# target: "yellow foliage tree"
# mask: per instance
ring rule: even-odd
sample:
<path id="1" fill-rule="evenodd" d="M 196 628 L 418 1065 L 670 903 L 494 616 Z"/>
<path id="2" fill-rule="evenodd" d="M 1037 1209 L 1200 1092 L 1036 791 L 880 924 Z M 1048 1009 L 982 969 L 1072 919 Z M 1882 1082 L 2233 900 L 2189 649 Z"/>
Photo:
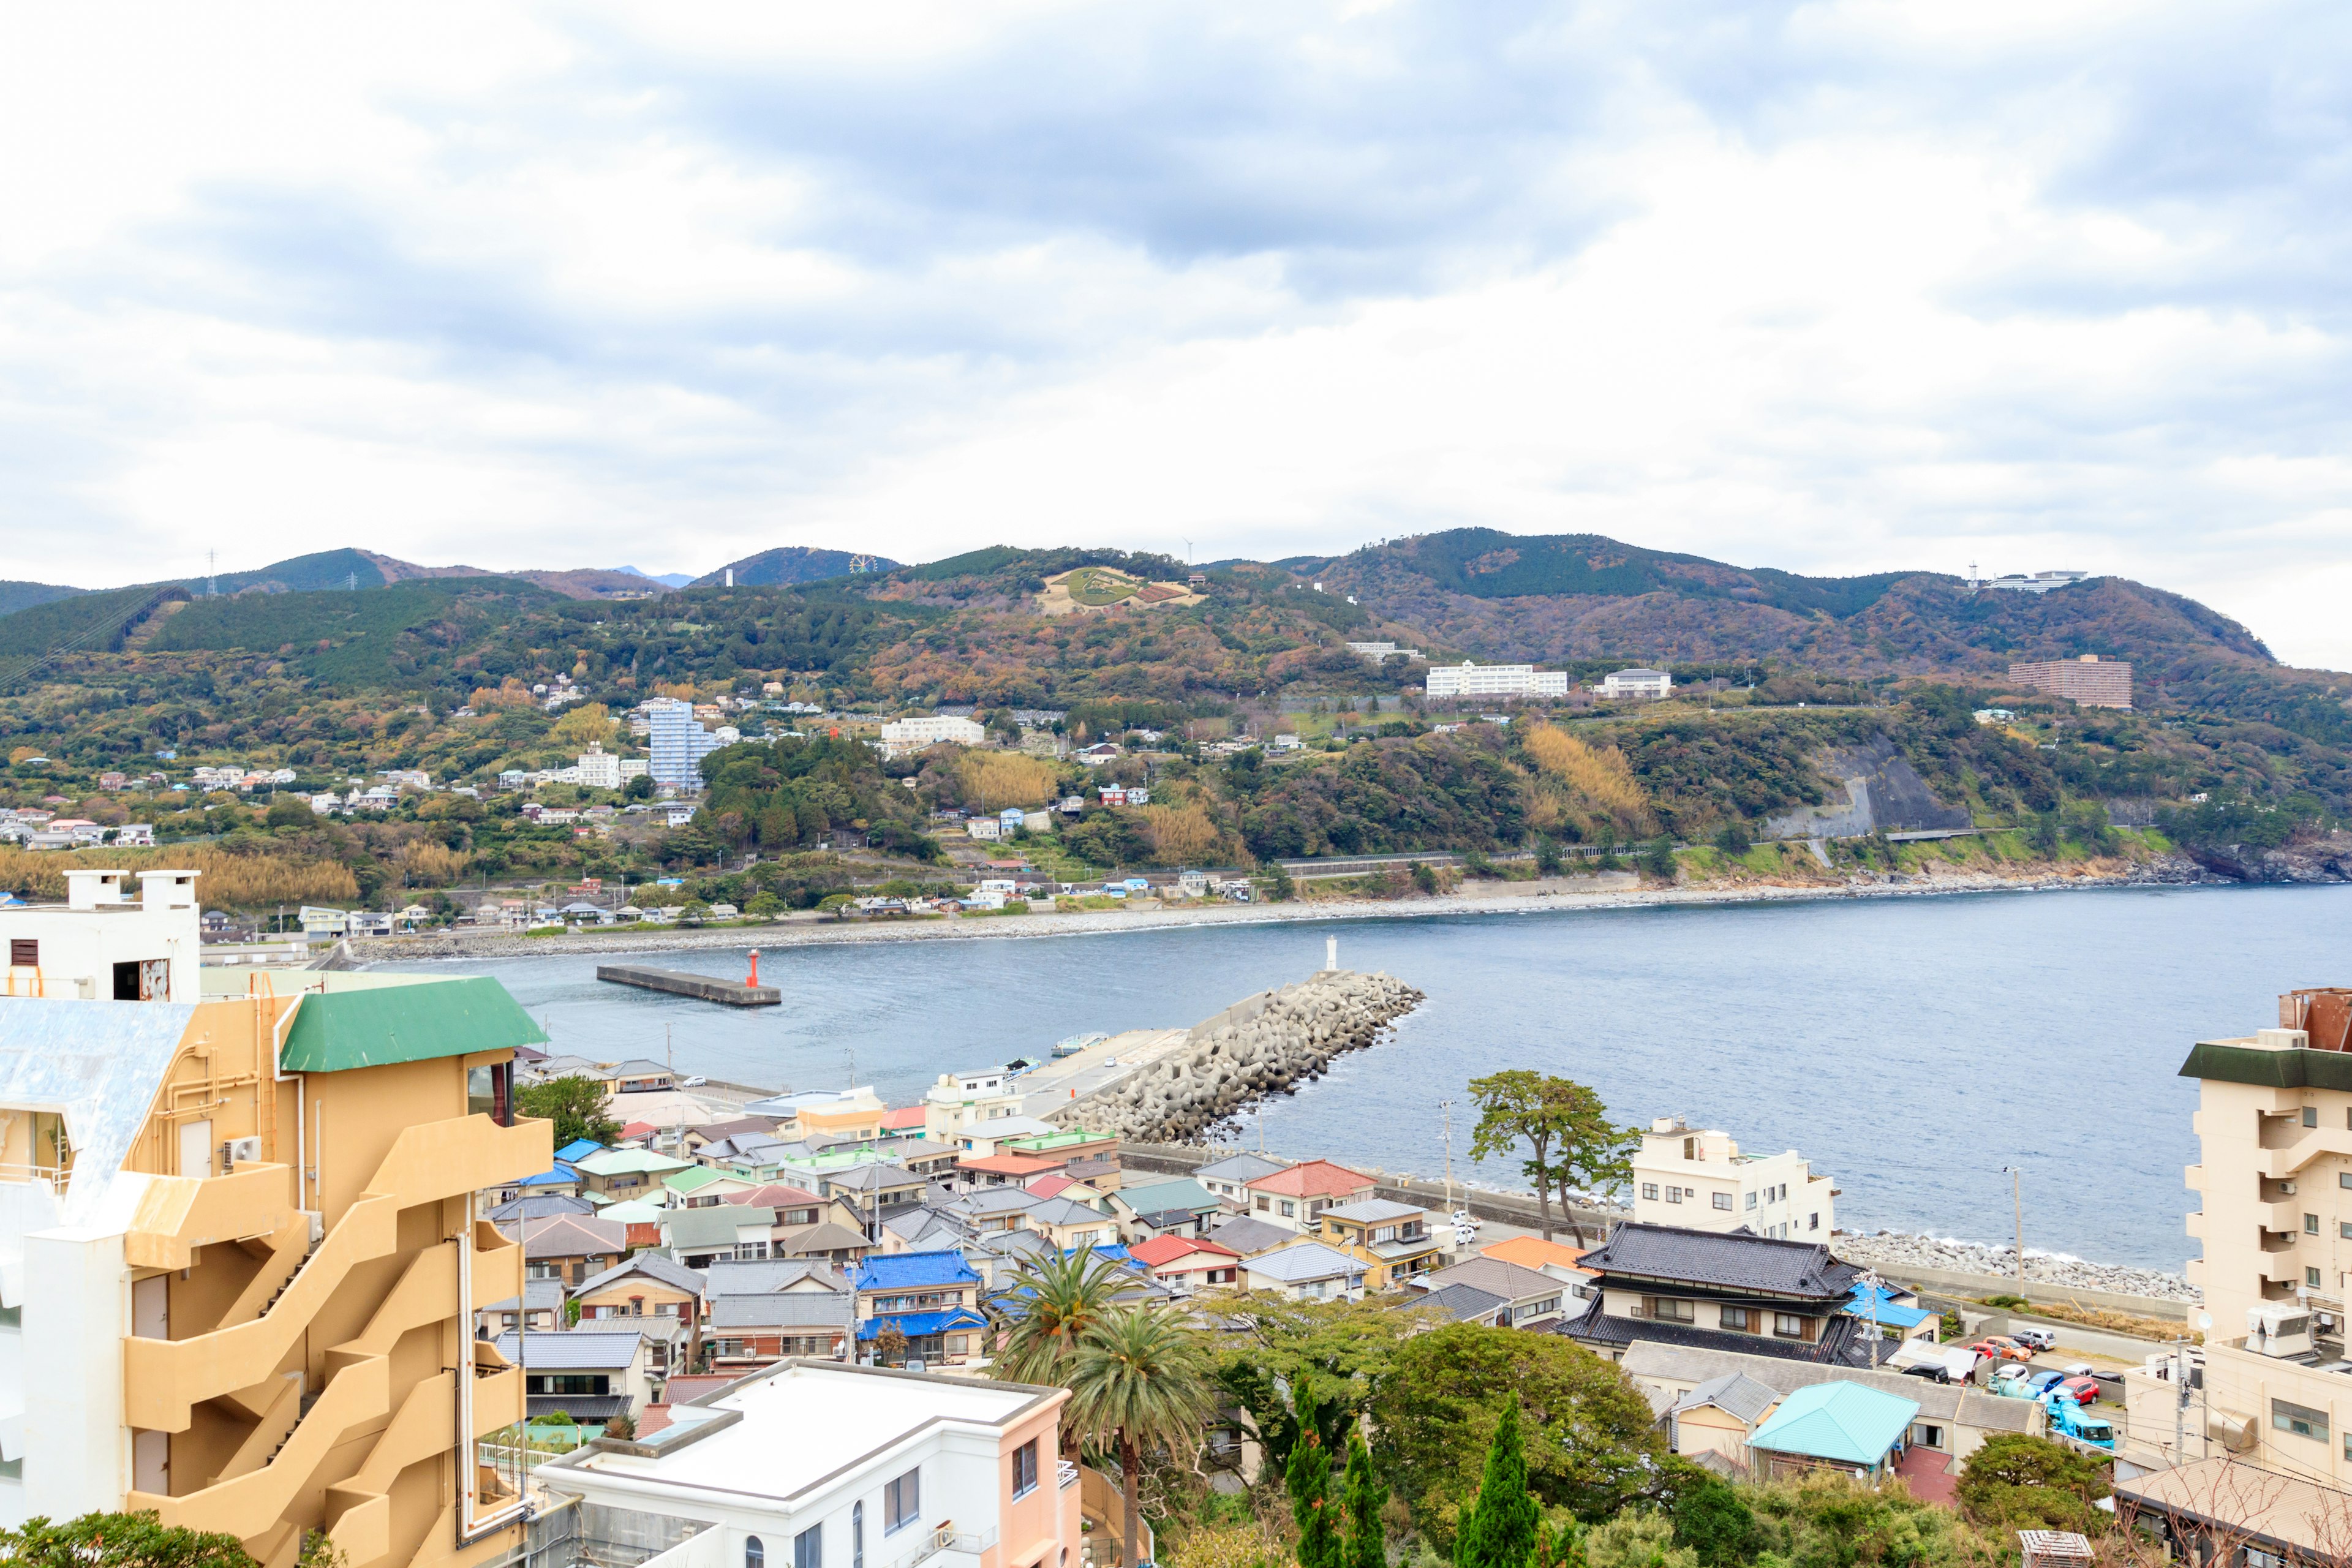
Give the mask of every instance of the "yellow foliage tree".
<path id="1" fill-rule="evenodd" d="M 463 873 L 471 858 L 467 854 L 428 840 L 416 840 L 404 845 L 399 856 L 399 863 L 410 887 L 434 887 L 452 885 Z"/>
<path id="2" fill-rule="evenodd" d="M 1059 777 L 1053 765 L 1040 759 L 1005 752 L 967 750 L 957 760 L 957 773 L 967 804 L 996 811 L 1007 806 L 1038 806 L 1053 799 Z"/>
<path id="3" fill-rule="evenodd" d="M 17 889 L 38 900 L 61 900 L 65 895 L 65 870 L 120 867 L 135 870 L 163 868 L 196 869 L 198 899 L 204 907 L 250 908 L 270 903 L 357 899 L 359 889 L 350 868 L 334 861 L 296 859 L 271 855 L 230 854 L 211 847 L 175 847 L 146 850 L 82 850 L 66 854 L 0 848 L 0 885 Z"/>
<path id="4" fill-rule="evenodd" d="M 551 740 L 560 745 L 584 749 L 592 742 L 612 748 L 614 742 L 616 727 L 605 704 L 590 701 L 567 710 L 551 728 Z"/>
<path id="5" fill-rule="evenodd" d="M 1163 865 L 1198 864 L 1212 858 L 1223 841 L 1223 835 L 1206 812 L 1197 805 L 1152 805 L 1140 809 L 1145 835 L 1153 848 L 1155 860 Z"/>
<path id="6" fill-rule="evenodd" d="M 1541 830 L 1569 820 L 1585 827 L 1596 818 L 1605 818 L 1624 832 L 1645 833 L 1654 829 L 1654 818 L 1649 801 L 1622 752 L 1615 748 L 1595 749 L 1551 725 L 1533 725 L 1522 738 L 1523 750 L 1539 770 L 1538 784 L 1529 802 L 1529 823 Z"/>

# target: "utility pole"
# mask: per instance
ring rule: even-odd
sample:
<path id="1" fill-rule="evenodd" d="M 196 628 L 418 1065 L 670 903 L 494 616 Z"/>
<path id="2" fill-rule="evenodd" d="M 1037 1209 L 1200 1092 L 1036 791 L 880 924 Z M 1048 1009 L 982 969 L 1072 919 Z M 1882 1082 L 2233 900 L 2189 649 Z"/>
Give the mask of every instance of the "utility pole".
<path id="1" fill-rule="evenodd" d="M 2002 1169 L 2012 1177 L 2013 1216 L 2015 1226 L 2015 1255 L 2014 1258 L 2015 1295 L 2024 1297 L 2024 1263 L 2022 1245 L 2021 1169 L 2011 1165 Z"/>
<path id="2" fill-rule="evenodd" d="M 1441 1110 L 1444 1117 L 1444 1181 L 1449 1218 L 1457 1211 L 1454 1194 L 1454 1179 L 1452 1163 L 1451 1116 L 1452 1100 L 1441 1100 Z"/>

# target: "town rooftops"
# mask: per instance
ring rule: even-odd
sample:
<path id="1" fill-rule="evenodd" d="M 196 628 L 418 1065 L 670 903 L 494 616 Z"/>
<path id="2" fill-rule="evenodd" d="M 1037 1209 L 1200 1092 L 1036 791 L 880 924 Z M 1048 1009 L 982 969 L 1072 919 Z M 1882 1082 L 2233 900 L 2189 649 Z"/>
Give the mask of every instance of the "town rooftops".
<path id="1" fill-rule="evenodd" d="M 530 1370 L 620 1371 L 631 1365 L 645 1341 L 638 1329 L 611 1330 L 601 1328 L 593 1330 L 577 1329 L 559 1332 L 535 1331 L 523 1335 L 509 1331 L 498 1336 L 495 1347 L 510 1364 L 520 1364 Z"/>
<path id="2" fill-rule="evenodd" d="M 641 1251 L 617 1265 L 582 1281 L 573 1293 L 583 1294 L 631 1277 L 644 1277 L 699 1297 L 706 1292 L 706 1280 L 701 1273 L 660 1252 Z"/>
<path id="3" fill-rule="evenodd" d="M 1323 1217 L 1362 1226 L 1386 1225 L 1422 1217 L 1425 1211 L 1413 1205 L 1371 1197 L 1327 1208 Z"/>
<path id="4" fill-rule="evenodd" d="M 1492 1258 L 1475 1257 L 1423 1277 L 1423 1282 L 1432 1291 L 1457 1284 L 1466 1284 L 1511 1302 L 1560 1296 L 1563 1283 L 1554 1277 Z"/>
<path id="5" fill-rule="evenodd" d="M 1179 1210 L 1196 1214 L 1216 1211 L 1223 1207 L 1219 1199 L 1192 1177 L 1159 1180 L 1141 1185 L 1123 1186 L 1117 1194 L 1118 1200 L 1138 1215 L 1147 1215 Z"/>
<path id="6" fill-rule="evenodd" d="M 793 1257 L 810 1257 L 863 1249 L 872 1245 L 868 1238 L 860 1231 L 833 1221 L 821 1221 L 814 1224 L 785 1230 L 774 1244 L 776 1249 Z"/>
<path id="7" fill-rule="evenodd" d="M 566 1215 L 516 1227 L 526 1231 L 523 1237 L 525 1258 L 582 1257 L 609 1253 L 616 1256 L 626 1249 L 625 1227 L 595 1217 Z"/>
<path id="8" fill-rule="evenodd" d="M 895 1164 L 875 1162 L 826 1171 L 821 1178 L 828 1189 L 865 1193 L 898 1190 L 926 1184 L 927 1179 Z"/>
<path id="9" fill-rule="evenodd" d="M 496 978 L 482 976 L 456 979 L 402 977 L 411 982 L 303 994 L 278 1051 L 281 1071 L 325 1072 L 473 1054 L 544 1042 L 547 1037 Z"/>
<path id="10" fill-rule="evenodd" d="M 1195 1178 L 1203 1182 L 1213 1180 L 1242 1185 L 1287 1168 L 1290 1162 L 1274 1156 L 1246 1152 L 1229 1155 L 1200 1167 L 1195 1173 Z"/>
<path id="11" fill-rule="evenodd" d="M 1366 1267 L 1359 1260 L 1312 1240 L 1303 1241 L 1249 1259 L 1245 1267 L 1251 1273 L 1263 1275 L 1287 1284 L 1306 1283 L 1345 1276 L 1360 1276 Z"/>
<path id="12" fill-rule="evenodd" d="M 1673 1403 L 1669 1415 L 1710 1405 L 1722 1409 L 1751 1426 L 1783 1397 L 1780 1391 L 1744 1373 L 1736 1372 L 1719 1374 L 1703 1381 Z"/>
<path id="13" fill-rule="evenodd" d="M 551 1193 L 523 1195 L 484 1211 L 483 1216 L 496 1225 L 504 1226 L 521 1221 L 534 1222 L 551 1216 L 570 1214 L 585 1215 L 594 1212 L 595 1206 L 585 1199 L 574 1195 Z"/>
<path id="14" fill-rule="evenodd" d="M 558 1161 L 572 1163 L 602 1151 L 604 1146 L 593 1140 L 583 1138 L 576 1140 L 555 1151 L 554 1157 Z"/>
<path id="15" fill-rule="evenodd" d="M 1239 1261 L 1240 1254 L 1218 1243 L 1173 1235 L 1162 1235 L 1129 1247 L 1129 1256 L 1137 1262 L 1154 1268 L 1197 1255 L 1212 1260 L 1222 1259 Z"/>
<path id="16" fill-rule="evenodd" d="M 1809 1385 L 1787 1394 L 1770 1418 L 1748 1436 L 1749 1447 L 1828 1460 L 1843 1465 L 1875 1466 L 1906 1434 L 1921 1409 L 1917 1401 L 1854 1382 L 1841 1380 Z"/>
<path id="17" fill-rule="evenodd" d="M 854 1288 L 860 1291 L 883 1291 L 979 1283 L 979 1277 L 958 1250 L 941 1250 L 869 1257 L 859 1266 L 854 1279 Z"/>
<path id="18" fill-rule="evenodd" d="M 722 1295 L 712 1301 L 709 1326 L 713 1330 L 836 1328 L 846 1331 L 855 1319 L 853 1297 L 845 1292 L 772 1292 Z"/>
<path id="19" fill-rule="evenodd" d="M 1394 1307 L 1403 1310 L 1435 1310 L 1454 1321 L 1478 1321 L 1490 1320 L 1496 1310 L 1507 1304 L 1505 1299 L 1467 1284 L 1454 1284 L 1419 1295 L 1408 1294 L 1391 1303 Z"/>
<path id="20" fill-rule="evenodd" d="M 921 1131 L 926 1123 L 927 1110 L 920 1105 L 887 1110 L 883 1113 L 880 1125 L 885 1131 Z"/>
<path id="21" fill-rule="evenodd" d="M 1302 1163 L 1262 1176 L 1244 1184 L 1251 1192 L 1291 1197 L 1328 1197 L 1351 1194 L 1373 1187 L 1374 1178 L 1320 1159 Z"/>
<path id="22" fill-rule="evenodd" d="M 603 1177 L 634 1173 L 664 1175 L 691 1168 L 692 1163 L 666 1156 L 646 1150 L 603 1150 L 576 1163 L 574 1168 L 587 1174 Z"/>
<path id="23" fill-rule="evenodd" d="M 668 1210 L 664 1222 L 665 1236 L 673 1250 L 685 1251 L 723 1247 L 732 1248 L 745 1227 L 764 1231 L 774 1225 L 774 1211 L 754 1205 L 719 1205 L 709 1207 Z"/>
<path id="24" fill-rule="evenodd" d="M 1581 1262 L 1586 1249 L 1547 1241 L 1537 1236 L 1517 1236 L 1481 1247 L 1480 1255 L 1530 1268 L 1558 1268 L 1575 1271 L 1586 1277 L 1593 1277 L 1595 1272 Z"/>
<path id="25" fill-rule="evenodd" d="M 1025 1212 L 1048 1200 L 1045 1195 L 1024 1187 L 1004 1186 L 982 1189 L 961 1194 L 952 1201 L 953 1211 L 976 1218 L 995 1218 Z"/>
<path id="26" fill-rule="evenodd" d="M 1860 1271 L 1835 1259 L 1822 1244 L 1760 1237 L 1744 1230 L 1718 1233 L 1650 1224 L 1629 1223 L 1619 1226 L 1606 1243 L 1583 1256 L 1581 1265 L 1604 1276 L 1732 1291 L 1831 1301 L 1845 1299 Z"/>
<path id="27" fill-rule="evenodd" d="M 739 1205 L 752 1205 L 779 1210 L 823 1205 L 825 1200 L 814 1192 L 783 1184 L 764 1184 L 749 1189 L 722 1194 L 722 1202 Z"/>
<path id="28" fill-rule="evenodd" d="M 714 1259 L 706 1271 L 709 1291 L 714 1297 L 735 1294 L 757 1294 L 786 1290 L 806 1283 L 835 1290 L 846 1289 L 846 1281 L 830 1263 L 817 1259 L 795 1258 L 738 1259 Z"/>
<path id="29" fill-rule="evenodd" d="M 959 1170 L 1020 1178 L 1059 1170 L 1065 1165 L 1063 1161 L 1032 1155 L 1004 1152 L 985 1156 L 967 1154 L 960 1156 L 955 1163 Z"/>
<path id="30" fill-rule="evenodd" d="M 2043 1410 L 2036 1402 L 1999 1396 L 1965 1384 L 1941 1385 L 1889 1371 L 1877 1371 L 1645 1339 L 1626 1347 L 1621 1365 L 1635 1380 L 1692 1385 L 1729 1372 L 1739 1372 L 1785 1394 L 1816 1383 L 1838 1380 L 1860 1383 L 1918 1400 L 1925 1418 L 1996 1432 L 2040 1434 L 2046 1425 Z"/>
<path id="31" fill-rule="evenodd" d="M 1297 1233 L 1272 1223 L 1245 1216 L 1234 1216 L 1213 1227 L 1212 1238 L 1248 1258 L 1297 1240 Z"/>

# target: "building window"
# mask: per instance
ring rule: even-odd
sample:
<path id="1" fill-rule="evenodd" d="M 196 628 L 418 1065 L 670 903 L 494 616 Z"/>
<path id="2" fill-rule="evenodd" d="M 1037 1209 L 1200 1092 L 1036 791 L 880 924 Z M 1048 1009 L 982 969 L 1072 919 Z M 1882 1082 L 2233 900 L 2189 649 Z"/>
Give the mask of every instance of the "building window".
<path id="1" fill-rule="evenodd" d="M 1737 1331 L 1754 1331 L 1756 1315 L 1751 1309 L 1726 1306 L 1720 1310 L 1720 1321 L 1722 1329 Z"/>
<path id="2" fill-rule="evenodd" d="M 1270 1201 L 1267 1196 L 1261 1194 L 1256 1196 L 1255 1206 L 1259 1212 L 1268 1212 L 1270 1208 Z"/>
<path id="3" fill-rule="evenodd" d="M 1654 1321 L 1690 1323 L 1695 1321 L 1695 1304 L 1689 1300 L 1666 1298 L 1643 1297 L 1643 1315 Z"/>
<path id="4" fill-rule="evenodd" d="M 1773 1322 L 1773 1332 L 1777 1337 L 1801 1339 L 1806 1337 L 1807 1320 L 1800 1315 L 1776 1311 Z"/>
<path id="5" fill-rule="evenodd" d="M 918 1521 L 920 1513 L 919 1487 L 919 1469 L 908 1471 L 887 1483 L 885 1489 L 885 1534 L 890 1534 Z"/>
<path id="6" fill-rule="evenodd" d="M 1745 1196 L 1745 1208 L 1752 1212 L 1758 1207 L 1759 1200 L 1759 1194 L 1752 1190 L 1747 1193 Z"/>
<path id="7" fill-rule="evenodd" d="M 1712 1205 L 1715 1209 L 1724 1211 L 1730 1211 L 1734 1208 L 1733 1196 L 1729 1193 L 1717 1192 L 1712 1195 Z"/>
<path id="8" fill-rule="evenodd" d="M 2301 1111 L 2301 1125 L 2306 1128 L 2315 1128 L 2317 1124 L 2317 1114 L 2315 1107 L 2304 1107 Z"/>
<path id="9" fill-rule="evenodd" d="M 1295 1217 L 1296 1212 L 1296 1205 L 1289 1201 L 1283 1201 L 1280 1205 L 1280 1213 L 1283 1217 Z"/>
<path id="10" fill-rule="evenodd" d="M 1642 1197 L 1646 1201 L 1656 1201 L 1659 1196 L 1659 1188 L 1656 1183 L 1643 1183 L 1642 1187 Z M 2352 1181 L 2347 1181 L 2347 1185 L 2352 1185 Z"/>
<path id="11" fill-rule="evenodd" d="M 2305 1214 L 2304 1217 L 2304 1231 L 2305 1235 L 2316 1236 L 2320 1234 L 2319 1216 L 2315 1214 Z"/>
<path id="12" fill-rule="evenodd" d="M 863 1504 L 861 1500 L 854 1503 L 851 1517 L 853 1557 L 852 1568 L 864 1568 L 864 1516 Z"/>
<path id="13" fill-rule="evenodd" d="M 793 1568 L 822 1568 L 823 1563 L 822 1524 L 820 1523 L 796 1534 L 793 1544 Z"/>
<path id="14" fill-rule="evenodd" d="M 745 1541 L 744 1551 L 744 1568 L 764 1568 L 764 1544 L 759 1536 L 748 1536 Z"/>
<path id="15" fill-rule="evenodd" d="M 2322 1280 L 2321 1270 L 2315 1267 L 2305 1268 L 2306 1288 L 2315 1289 L 2322 1288 Z"/>
<path id="16" fill-rule="evenodd" d="M 1820 1215 L 1816 1212 L 1809 1215 L 1808 1230 L 1819 1230 Z"/>
<path id="17" fill-rule="evenodd" d="M 1034 1490 L 1037 1483 L 1037 1442 L 1034 1438 L 1014 1450 L 1013 1458 L 1013 1497 L 1017 1500 Z"/>
<path id="18" fill-rule="evenodd" d="M 2352 1172 L 2339 1173 L 2339 1186 L 2346 1189 L 2352 1189 Z M 2347 1121 L 2352 1122 L 2352 1111 L 2347 1111 Z"/>
<path id="19" fill-rule="evenodd" d="M 2329 1418 L 2327 1413 L 2273 1398 L 2272 1402 L 2273 1424 L 2275 1429 L 2326 1442 L 2329 1435 Z"/>
<path id="20" fill-rule="evenodd" d="M 1679 1204 L 1683 1202 L 1685 1189 L 1675 1185 L 1669 1185 L 1665 1190 L 1665 1201 L 1670 1204 Z"/>
<path id="21" fill-rule="evenodd" d="M 1915 1423 L 1912 1428 L 1912 1441 L 1916 1446 L 1931 1448 L 1942 1448 L 1945 1445 L 1943 1429 L 1940 1426 L 1924 1423 Z"/>

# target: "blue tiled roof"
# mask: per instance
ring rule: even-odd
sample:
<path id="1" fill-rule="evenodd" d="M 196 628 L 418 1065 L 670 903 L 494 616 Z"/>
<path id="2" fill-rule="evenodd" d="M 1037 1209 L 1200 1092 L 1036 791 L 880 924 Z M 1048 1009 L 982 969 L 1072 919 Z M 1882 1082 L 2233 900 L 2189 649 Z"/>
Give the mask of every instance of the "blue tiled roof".
<path id="1" fill-rule="evenodd" d="M 576 1182 L 578 1178 L 575 1170 L 560 1161 L 551 1170 L 524 1179 L 519 1184 L 520 1187 L 526 1188 L 537 1185 L 554 1184 Z"/>
<path id="2" fill-rule="evenodd" d="M 883 1314 L 858 1321 L 856 1338 L 862 1342 L 875 1340 L 883 1322 L 893 1322 L 909 1338 L 956 1331 L 985 1327 L 988 1321 L 982 1315 L 966 1307 L 922 1312 Z"/>
<path id="3" fill-rule="evenodd" d="M 554 1159 L 561 1163 L 569 1164 L 603 1151 L 603 1146 L 592 1140 L 580 1139 L 555 1152 Z"/>
<path id="4" fill-rule="evenodd" d="M 853 1283 L 857 1290 L 891 1290 L 979 1282 L 980 1278 L 959 1250 L 940 1250 L 885 1256 L 869 1256 L 859 1268 Z"/>
<path id="5" fill-rule="evenodd" d="M 1907 1331 L 1937 1316 L 1934 1312 L 1896 1302 L 1892 1293 L 1882 1288 L 1877 1290 L 1876 1321 L 1884 1327 Z M 1871 1304 L 1872 1288 L 1857 1280 L 1843 1311 L 1857 1318 L 1872 1317 Z"/>

